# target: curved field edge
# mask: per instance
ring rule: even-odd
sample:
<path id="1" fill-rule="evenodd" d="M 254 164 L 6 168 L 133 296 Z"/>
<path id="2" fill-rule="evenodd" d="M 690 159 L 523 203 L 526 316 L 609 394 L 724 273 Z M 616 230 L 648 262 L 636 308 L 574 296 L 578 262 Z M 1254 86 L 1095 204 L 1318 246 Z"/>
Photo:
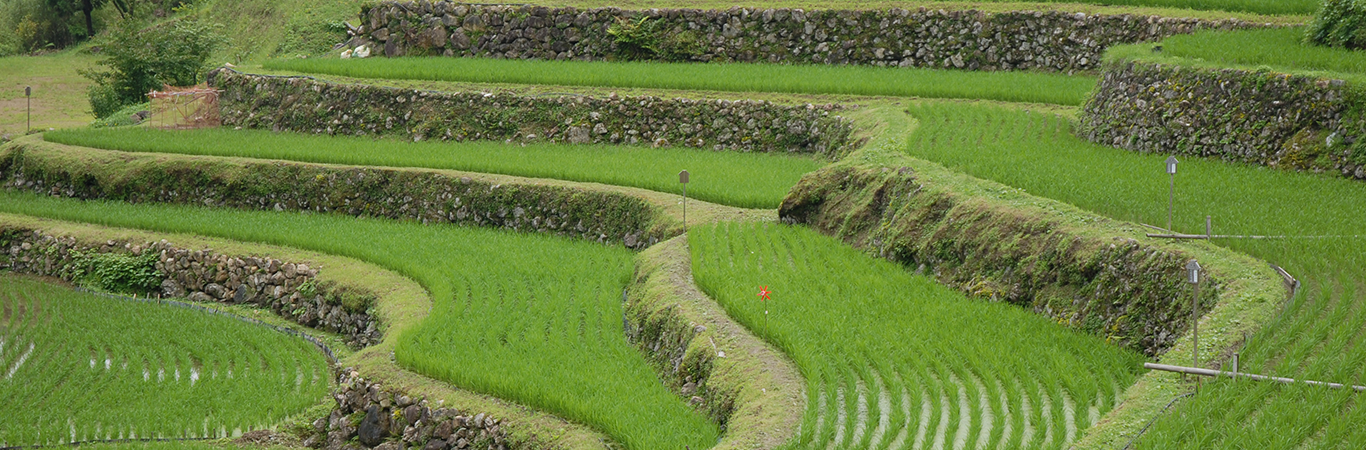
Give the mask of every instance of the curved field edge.
<path id="1" fill-rule="evenodd" d="M 1101 240 L 1128 239 L 1146 246 L 1200 260 L 1210 278 L 1221 282 L 1213 307 L 1200 318 L 1202 366 L 1216 365 L 1229 357 L 1244 335 L 1257 330 L 1270 319 L 1287 297 L 1287 291 L 1280 276 L 1266 263 L 1246 255 L 1200 242 L 1167 242 L 1146 237 L 1145 230 L 1137 225 L 1114 220 L 1056 201 L 1030 195 L 1018 189 L 956 172 L 937 164 L 904 155 L 905 141 L 918 125 L 902 108 L 884 107 L 871 112 L 867 119 L 875 131 L 868 145 L 821 172 L 841 170 L 882 178 L 895 177 L 904 167 L 914 174 L 922 189 L 953 198 L 973 207 L 1046 220 L 1057 224 L 1057 230 L 1080 238 Z M 1173 398 L 1191 389 L 1193 384 L 1182 382 L 1176 373 L 1152 371 L 1143 375 L 1122 394 L 1123 402 L 1080 436 L 1075 448 L 1115 448 L 1134 436 Z M 1188 330 L 1183 330 L 1166 352 L 1156 358 L 1161 363 L 1189 365 L 1193 339 Z M 844 234 L 841 238 L 876 256 L 882 256 L 870 233 Z M 895 217 L 871 217 L 849 214 L 846 221 L 896 221 Z M 861 192 L 864 203 L 877 196 L 875 192 Z"/>
<path id="2" fill-rule="evenodd" d="M 318 269 L 318 280 L 336 282 L 363 288 L 377 295 L 376 310 L 385 333 L 382 342 L 351 353 L 344 344 L 331 346 L 339 353 L 339 365 L 352 369 L 370 381 L 414 397 L 425 397 L 430 403 L 497 417 L 505 423 L 510 442 L 516 446 L 578 449 L 599 448 L 609 439 L 594 430 L 530 408 L 493 397 L 470 392 L 402 369 L 390 357 L 401 333 L 427 316 L 432 305 L 429 293 L 414 281 L 389 270 L 357 259 L 273 245 L 245 242 L 187 234 L 159 232 L 105 226 L 4 213 L 0 213 L 0 230 L 40 230 L 48 235 L 70 237 L 84 243 L 100 243 L 109 241 L 146 242 L 166 240 L 185 248 L 211 248 L 222 254 L 259 256 L 306 264 Z M 297 417 L 290 420 L 308 428 L 316 417 Z M 327 398 L 318 405 L 330 411 L 335 405 L 333 398 Z M 310 334 L 325 334 L 308 328 Z M 288 323 L 271 320 L 278 325 Z M 296 324 L 293 329 L 304 329 Z"/>
<path id="3" fill-rule="evenodd" d="M 796 434 L 806 402 L 805 383 L 795 364 L 778 349 L 766 343 L 730 317 L 720 305 L 700 291 L 693 281 L 690 256 L 685 235 L 656 244 L 637 255 L 635 276 L 627 292 L 625 309 L 634 326 L 627 333 L 646 352 L 655 347 L 650 359 L 671 387 L 707 406 L 713 419 L 724 425 L 726 432 L 714 450 L 776 448 L 786 443 Z"/>

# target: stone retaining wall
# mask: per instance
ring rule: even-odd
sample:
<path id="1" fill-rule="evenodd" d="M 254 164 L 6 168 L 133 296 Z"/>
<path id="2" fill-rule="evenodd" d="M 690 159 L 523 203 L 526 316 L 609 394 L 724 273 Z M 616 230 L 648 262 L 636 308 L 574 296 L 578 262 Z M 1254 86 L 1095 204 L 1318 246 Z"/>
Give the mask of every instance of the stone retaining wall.
<path id="1" fill-rule="evenodd" d="M 1342 80 L 1261 71 L 1201 69 L 1133 61 L 1109 63 L 1095 93 L 1082 110 L 1080 136 L 1097 143 L 1136 151 L 1214 157 L 1230 161 L 1335 174 L 1361 180 L 1366 179 L 1366 97 L 1360 89 Z"/>
<path id="2" fill-rule="evenodd" d="M 215 253 L 212 249 L 195 250 L 183 249 L 165 241 L 140 243 L 109 241 L 102 243 L 85 243 L 71 237 L 51 235 L 39 230 L 0 227 L 0 267 L 19 273 L 56 277 L 69 281 L 78 281 L 75 273 L 81 256 L 96 253 L 116 253 L 136 255 L 157 254 L 155 269 L 164 278 L 160 294 L 168 297 L 187 298 L 192 301 L 247 304 L 270 309 L 286 319 L 311 327 L 344 335 L 351 346 L 362 347 L 378 342 L 382 335 L 377 322 L 368 310 L 373 305 L 374 295 L 352 288 L 316 282 L 317 270 L 302 264 L 289 263 L 274 259 L 249 256 L 231 256 Z"/>
<path id="3" fill-rule="evenodd" d="M 1092 15 L 1052 11 L 1022 11 L 991 13 L 976 11 L 946 11 L 926 8 L 867 11 L 735 8 L 727 10 L 668 9 L 645 10 L 553 8 L 537 6 L 487 6 L 425 1 L 404 3 L 386 2 L 362 9 L 359 35 L 375 43 L 377 53 L 389 56 L 433 55 L 586 60 L 619 59 L 646 59 L 698 61 L 802 63 L 953 68 L 975 70 L 1035 70 L 1068 71 L 1097 69 L 1105 49 L 1112 44 L 1152 41 L 1201 29 L 1231 29 L 1255 26 L 1238 20 L 1213 21 L 1133 15 Z"/>
<path id="4" fill-rule="evenodd" d="M 789 194 L 778 212 L 785 223 L 802 223 L 845 240 L 872 253 L 931 276 L 972 296 L 1019 305 L 1073 327 L 1151 356 L 1164 353 L 1190 325 L 1190 289 L 1183 281 L 1187 256 L 1125 238 L 1086 235 L 1047 219 L 924 186 L 911 170 L 870 169 L 833 166 L 806 176 Z M 1223 282 L 1208 276 L 1201 291 L 1201 309 L 1208 310 L 1218 301 Z"/>
<path id="5" fill-rule="evenodd" d="M 386 388 L 379 383 L 368 381 L 353 369 L 342 369 L 338 375 L 338 386 L 332 397 L 337 405 L 327 418 L 320 418 L 313 422 L 312 435 L 305 438 L 303 444 L 308 447 L 336 449 L 353 448 L 352 439 L 366 447 L 384 450 L 397 450 L 416 448 L 425 450 L 480 449 L 506 450 L 510 448 L 520 448 L 508 440 L 499 420 L 481 413 L 468 414 L 452 409 L 431 405 L 424 399 L 415 399 L 403 393 Z"/>
<path id="6" fill-rule="evenodd" d="M 280 77 L 244 74 L 219 68 L 208 75 L 208 84 L 224 91 L 218 97 L 224 126 L 346 135 L 395 135 L 414 140 L 497 140 L 501 141 L 669 145 L 724 150 L 815 153 L 834 157 L 851 146 L 852 122 L 829 113 L 840 110 L 836 105 L 783 106 L 764 101 L 667 99 L 646 96 L 601 98 L 582 96 L 535 97 L 479 92 L 451 93 L 361 85 L 331 84 L 304 77 Z"/>
<path id="7" fill-rule="evenodd" d="M 218 158 L 137 154 L 76 149 L 69 155 L 50 143 L 19 144 L 0 156 L 0 187 L 73 198 L 197 205 L 262 210 L 311 211 L 396 219 L 411 219 L 426 223 L 456 223 L 562 235 L 606 243 L 619 243 L 631 248 L 645 248 L 674 231 L 654 206 L 631 195 L 540 184 L 503 184 L 429 171 L 330 166 L 276 162 L 251 162 Z M 109 171 L 110 164 L 121 169 Z M 117 159 L 102 163 L 103 158 Z"/>

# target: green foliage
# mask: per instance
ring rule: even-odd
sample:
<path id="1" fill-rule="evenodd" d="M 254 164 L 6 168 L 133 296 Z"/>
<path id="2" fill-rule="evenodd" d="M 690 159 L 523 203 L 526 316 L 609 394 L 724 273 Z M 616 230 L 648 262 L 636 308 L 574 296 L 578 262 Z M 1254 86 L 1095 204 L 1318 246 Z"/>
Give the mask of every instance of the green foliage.
<path id="1" fill-rule="evenodd" d="M 8 311 L 5 327 L 0 328 L 0 367 L 0 397 L 12 407 L 0 408 L 0 442 L 10 446 L 58 445 L 71 441 L 164 437 L 220 437 L 274 423 L 320 402 L 329 390 L 331 375 L 326 358 L 310 342 L 236 319 L 186 308 L 101 297 L 12 275 L 0 274 L 0 310 Z"/>
<path id="2" fill-rule="evenodd" d="M 147 27 L 136 21 L 124 21 L 112 30 L 103 51 L 105 57 L 98 63 L 106 69 L 81 72 L 98 85 L 90 91 L 91 104 L 97 118 L 103 118 L 127 105 L 142 103 L 149 91 L 162 89 L 164 85 L 179 86 L 190 86 L 199 82 L 201 73 L 205 71 L 207 60 L 214 50 L 225 43 L 225 38 L 217 32 L 219 27 L 192 19 L 180 19 Z"/>
<path id="3" fill-rule="evenodd" d="M 1107 51 L 1107 59 L 1122 58 L 1168 62 L 1163 59 L 1180 58 L 1172 63 L 1188 66 L 1193 65 L 1238 66 L 1252 71 L 1262 65 L 1265 69 L 1285 72 L 1324 71 L 1340 73 L 1342 77 L 1360 80 L 1366 73 L 1366 52 L 1308 45 L 1303 42 L 1304 30 L 1301 26 L 1284 28 L 1231 31 L 1203 31 L 1188 35 L 1178 35 L 1167 38 L 1160 43 L 1163 48 L 1161 53 L 1152 53 L 1150 44 L 1116 46 Z"/>
<path id="4" fill-rule="evenodd" d="M 74 254 L 72 271 L 73 277 L 78 283 L 91 288 L 109 292 L 135 294 L 147 294 L 158 290 L 164 277 L 155 267 L 158 255 L 150 250 L 136 255 L 128 254 L 95 252 Z"/>
<path id="5" fill-rule="evenodd" d="M 524 147 L 493 142 L 409 142 L 350 137 L 336 137 L 273 133 L 262 130 L 232 130 L 222 129 L 175 131 L 136 128 L 117 130 L 68 129 L 44 134 L 47 140 L 75 145 L 129 151 L 262 158 L 321 163 L 461 170 L 629 186 L 678 194 L 677 172 L 685 167 L 695 175 L 688 189 L 691 198 L 735 206 L 763 208 L 776 208 L 787 191 L 805 173 L 818 169 L 821 163 L 808 158 L 778 154 L 720 152 L 678 148 L 653 149 L 603 145 L 530 144 Z"/>
<path id="6" fill-rule="evenodd" d="M 705 53 L 705 47 L 698 34 L 692 30 L 677 30 L 669 28 L 664 20 L 643 17 L 638 20 L 619 18 L 606 31 L 613 39 L 617 56 L 627 60 L 648 60 L 657 59 L 676 62 L 688 61 Z"/>
<path id="7" fill-rule="evenodd" d="M 325 214 L 276 213 L 108 202 L 83 202 L 0 191 L 0 211 L 120 227 L 196 234 L 295 247 L 369 261 L 417 280 L 434 299 L 430 316 L 402 333 L 393 355 L 402 367 L 463 388 L 507 399 L 598 429 L 630 449 L 708 448 L 717 442 L 718 428 L 663 386 L 647 361 L 622 337 L 622 292 L 631 275 L 632 254 L 628 250 L 584 241 L 473 227 L 437 226 Z"/>
<path id="8" fill-rule="evenodd" d="M 1359 0 L 1324 0 L 1323 6 L 1306 31 L 1304 38 L 1307 43 L 1324 46 L 1335 47 L 1342 47 L 1350 49 L 1366 49 L 1366 2 Z"/>
<path id="9" fill-rule="evenodd" d="M 104 118 L 93 121 L 90 125 L 91 128 L 106 128 L 136 125 L 146 118 L 140 119 L 136 116 L 142 112 L 150 110 L 150 103 L 140 103 L 137 104 L 125 106 L 111 113 L 102 114 Z M 99 112 L 101 107 L 94 107 L 97 95 L 96 93 L 91 93 L 92 108 L 98 113 L 95 115 L 100 116 Z M 105 88 L 108 94 L 101 93 L 100 95 L 109 95 L 110 101 L 114 101 L 112 89 Z M 105 87 L 92 87 L 92 89 L 99 89 Z"/>
<path id="10" fill-rule="evenodd" d="M 45 0 L 7 0 L 0 3 L 0 56 L 5 56 L 49 48 L 62 48 L 75 42 L 77 38 L 68 26 L 68 21 L 46 5 Z"/>
<path id="11" fill-rule="evenodd" d="M 601 62 L 471 58 L 380 58 L 352 59 L 310 58 L 266 61 L 265 68 L 366 78 L 425 80 L 461 82 L 503 83 L 724 91 L 729 92 L 770 92 L 804 94 L 826 94 L 942 98 L 967 98 L 1080 106 L 1096 83 L 1095 77 L 1019 71 L 980 72 L 910 68 L 888 68 L 861 66 L 752 64 L 664 64 L 653 62 Z"/>
<path id="12" fill-rule="evenodd" d="M 1309 287 L 1278 318 L 1250 337 L 1242 351 L 1241 370 L 1253 373 L 1357 384 L 1366 373 L 1366 346 L 1351 344 L 1366 324 L 1366 290 L 1360 288 L 1360 280 L 1366 277 L 1366 247 L 1361 245 L 1361 230 L 1366 229 L 1366 215 L 1346 205 L 1366 204 L 1366 192 L 1358 181 L 1319 175 L 1281 171 L 1199 158 L 1183 158 L 1176 181 L 1174 229 L 1179 232 L 1203 232 L 1205 216 L 1212 216 L 1215 234 L 1305 237 L 1284 239 L 1215 239 L 1213 243 L 1260 258 L 1284 268 Z M 910 111 L 921 123 L 907 147 L 911 156 L 933 161 L 977 177 L 995 181 L 1133 223 L 1161 224 L 1166 222 L 1169 185 L 1161 170 L 1167 155 L 1134 153 L 1092 144 L 1073 136 L 1071 122 L 1055 116 L 995 106 L 937 104 L 914 107 Z M 1316 442 L 1343 442 L 1357 448 L 1366 443 L 1366 433 L 1359 432 L 1364 413 L 1343 395 L 1319 388 L 1259 385 L 1253 392 L 1245 382 L 1217 381 L 1161 419 L 1139 443 L 1141 448 L 1292 448 Z M 1322 429 L 1330 432 L 1321 439 L 1310 432 Z"/>
<path id="13" fill-rule="evenodd" d="M 1086 414 L 1067 414 L 1069 401 L 1078 412 L 1091 408 L 1101 414 L 1117 405 L 1116 392 L 1131 384 L 1141 367 L 1142 355 L 1105 344 L 1104 340 L 1062 327 L 1048 318 L 1011 305 L 970 300 L 959 293 L 891 262 L 874 258 L 811 229 L 774 224 L 730 223 L 698 226 L 688 230 L 693 273 L 699 287 L 724 307 L 729 315 L 791 356 L 807 380 L 808 402 L 801 434 L 790 448 L 881 448 L 901 435 L 912 436 L 902 442 L 962 442 L 954 447 L 977 448 L 1067 448 L 1064 429 L 1084 430 L 1094 423 Z M 771 289 L 771 300 L 761 301 L 755 296 L 762 285 Z M 868 432 L 874 426 L 887 427 L 879 438 Z"/>

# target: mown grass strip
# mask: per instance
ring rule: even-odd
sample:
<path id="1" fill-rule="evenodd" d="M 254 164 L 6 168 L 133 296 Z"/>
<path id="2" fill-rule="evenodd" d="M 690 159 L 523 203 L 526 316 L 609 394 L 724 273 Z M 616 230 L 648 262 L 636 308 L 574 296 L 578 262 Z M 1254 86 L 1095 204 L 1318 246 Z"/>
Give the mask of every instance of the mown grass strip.
<path id="1" fill-rule="evenodd" d="M 446 169 L 636 187 L 679 195 L 678 172 L 685 169 L 691 173 L 688 195 L 694 198 L 732 206 L 752 208 L 777 208 L 788 189 L 806 173 L 818 169 L 823 163 L 808 157 L 771 154 L 723 152 L 680 148 L 653 148 L 599 145 L 532 144 L 524 146 L 491 142 L 407 142 L 364 138 L 309 135 L 251 130 L 210 129 L 187 131 L 170 131 L 140 128 L 96 129 L 83 128 L 48 132 L 43 139 L 64 144 L 125 151 L 256 158 L 335 164 Z"/>
<path id="2" fill-rule="evenodd" d="M 622 335 L 621 293 L 630 277 L 632 254 L 625 249 L 560 238 L 476 228 L 437 226 L 330 215 L 217 210 L 177 206 L 72 201 L 0 191 L 0 210 L 17 214 L 164 232 L 189 233 L 302 248 L 369 261 L 415 279 L 433 294 L 432 314 L 402 334 L 393 355 L 401 366 L 464 388 L 533 406 L 599 429 L 631 449 L 708 448 L 716 444 L 718 428 L 663 387 L 650 366 Z"/>
<path id="3" fill-rule="evenodd" d="M 1366 52 L 1304 44 L 1305 30 L 1302 26 L 1282 28 L 1229 31 L 1204 31 L 1189 35 L 1180 35 L 1167 38 L 1160 43 L 1161 51 L 1153 51 L 1154 44 L 1137 44 L 1112 47 L 1107 53 L 1107 59 L 1131 59 L 1209 68 L 1235 67 L 1247 70 L 1269 70 L 1350 79 L 1357 82 L 1366 81 Z"/>
<path id="4" fill-rule="evenodd" d="M 1168 179 L 1164 171 L 1165 155 L 1138 154 L 1091 144 L 1072 135 L 1072 123 L 1059 117 L 1001 107 L 936 103 L 915 106 L 909 111 L 921 122 L 908 147 L 909 153 L 979 177 L 987 178 L 1127 221 L 1164 225 L 1167 213 Z M 1366 247 L 1361 239 L 1214 240 L 1215 244 L 1262 258 L 1284 267 L 1307 285 L 1298 299 L 1247 341 L 1239 367 L 1246 372 L 1357 384 L 1366 376 L 1366 347 L 1351 344 L 1361 338 L 1366 318 L 1366 268 Z M 1296 235 L 1358 235 L 1366 226 L 1366 218 L 1353 205 L 1366 204 L 1366 190 L 1351 180 L 1187 157 L 1181 164 L 1178 176 L 1174 229 L 1185 232 L 1203 232 L 1205 215 L 1212 216 L 1216 234 Z M 1263 386 L 1217 379 L 1156 423 L 1139 443 L 1141 448 L 1201 448 L 1260 445 L 1280 449 L 1348 441 L 1350 447 L 1366 446 L 1366 435 L 1349 430 L 1365 418 L 1354 397 L 1300 386 Z"/>
<path id="5" fill-rule="evenodd" d="M 680 64 L 641 62 L 600 62 L 418 57 L 406 58 L 333 59 L 325 58 L 271 60 L 265 63 L 264 68 L 360 78 L 446 81 L 453 82 L 497 83 L 745 92 L 760 92 L 942 98 L 969 98 L 1019 102 L 1081 105 L 1095 84 L 1095 77 L 1033 72 L 981 72 L 952 70 L 819 65 L 736 64 Z"/>
<path id="6" fill-rule="evenodd" d="M 871 258 L 860 251 L 809 229 L 776 224 L 726 224 L 698 226 L 688 232 L 696 284 L 721 304 L 732 317 L 789 354 L 808 379 L 809 404 L 797 446 L 819 448 L 866 448 L 873 442 L 875 428 L 885 425 L 880 444 L 899 434 L 913 435 L 926 428 L 924 443 L 936 442 L 947 448 L 1065 448 L 1075 431 L 1091 425 L 1087 416 L 1066 410 L 1068 403 L 1107 411 L 1115 406 L 1114 391 L 1130 384 L 1141 369 L 1142 355 L 1106 344 L 1102 339 L 1060 326 L 1047 318 L 1010 305 L 968 300 L 961 294 L 885 260 Z M 771 290 L 771 301 L 755 297 L 763 285 Z M 1011 433 L 1004 433 L 1005 420 L 1011 420 Z M 933 413 L 919 413 L 928 404 Z"/>
<path id="7" fill-rule="evenodd" d="M 266 327 L 195 310 L 102 297 L 9 274 L 0 274 L 0 309 L 5 312 L 0 330 L 0 400 L 9 407 L 0 408 L 0 445 L 60 444 L 75 441 L 158 437 L 220 437 L 269 426 L 324 399 L 333 378 L 326 359 L 311 343 Z"/>

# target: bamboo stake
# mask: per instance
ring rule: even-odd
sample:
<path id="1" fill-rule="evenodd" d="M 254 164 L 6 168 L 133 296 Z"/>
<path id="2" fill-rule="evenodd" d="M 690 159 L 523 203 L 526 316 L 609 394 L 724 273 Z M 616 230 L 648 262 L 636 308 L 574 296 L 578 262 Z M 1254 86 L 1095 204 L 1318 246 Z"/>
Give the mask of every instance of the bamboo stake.
<path id="1" fill-rule="evenodd" d="M 1289 378 L 1269 376 L 1236 372 L 1230 372 L 1200 368 L 1169 365 L 1153 363 L 1145 363 L 1144 368 L 1152 370 L 1158 370 L 1186 374 L 1216 377 L 1245 378 L 1260 381 L 1272 381 L 1287 384 L 1296 384 L 1300 383 L 1337 389 L 1349 388 L 1357 392 L 1366 392 L 1366 386 L 1352 386 L 1336 383 L 1307 380 L 1297 380 Z"/>

